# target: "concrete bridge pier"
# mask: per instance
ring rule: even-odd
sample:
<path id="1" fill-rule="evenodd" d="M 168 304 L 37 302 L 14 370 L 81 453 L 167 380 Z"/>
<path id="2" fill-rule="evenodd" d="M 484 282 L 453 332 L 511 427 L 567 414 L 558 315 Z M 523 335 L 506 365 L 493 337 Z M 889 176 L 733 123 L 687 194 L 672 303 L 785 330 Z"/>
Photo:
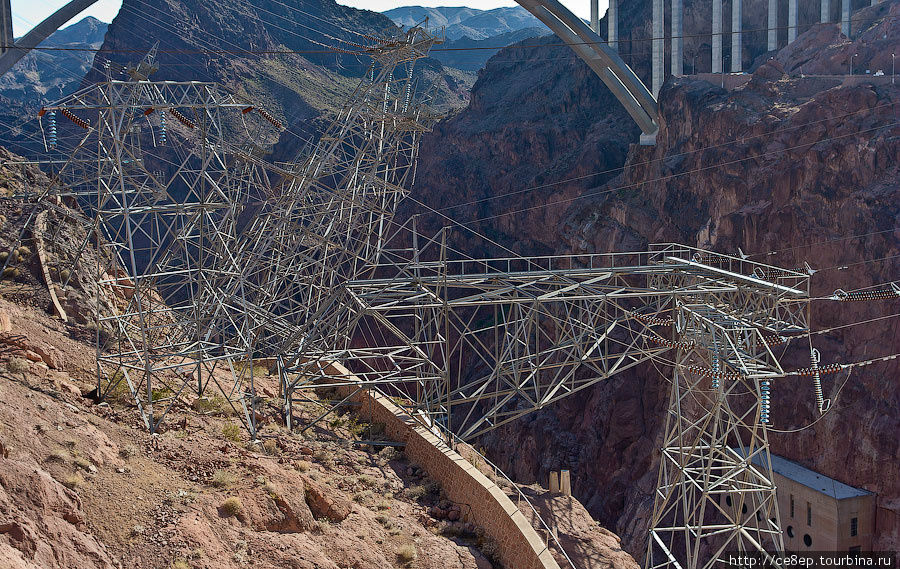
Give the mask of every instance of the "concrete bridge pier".
<path id="1" fill-rule="evenodd" d="M 653 0 L 652 9 L 652 93 L 654 97 L 658 97 L 659 92 L 664 81 L 664 74 L 665 70 L 664 59 L 664 9 L 663 0 Z"/>
<path id="2" fill-rule="evenodd" d="M 775 51 L 778 47 L 777 33 L 778 31 L 778 17 L 777 19 L 778 5 L 777 0 L 768 0 L 768 7 L 767 28 L 768 35 L 767 40 L 767 51 Z"/>
<path id="3" fill-rule="evenodd" d="M 674 76 L 683 76 L 683 47 L 684 43 L 683 32 L 683 0 L 671 0 L 671 74 Z"/>
<path id="4" fill-rule="evenodd" d="M 617 51 L 618 49 L 618 5 L 617 7 L 618 0 L 610 0 L 607 13 L 608 31 L 607 41 L 611 48 Z"/>
<path id="5" fill-rule="evenodd" d="M 841 31 L 846 37 L 850 38 L 851 31 L 850 14 L 850 0 L 842 0 L 841 19 Z"/>
<path id="6" fill-rule="evenodd" d="M 789 0 L 788 21 L 788 43 L 793 43 L 796 39 L 798 31 L 798 0 Z"/>
<path id="7" fill-rule="evenodd" d="M 712 0 L 712 46 L 711 50 L 712 60 L 712 73 L 723 73 L 722 37 L 723 23 L 723 7 L 722 0 Z"/>
<path id="8" fill-rule="evenodd" d="M 828 23 L 830 20 L 830 0 L 821 0 L 820 9 L 820 23 Z"/>
<path id="9" fill-rule="evenodd" d="M 731 63 L 731 72 L 738 73 L 742 71 L 742 0 L 732 0 L 732 40 Z"/>
<path id="10" fill-rule="evenodd" d="M 10 0 L 0 0 L 0 45 L 5 46 L 9 46 L 13 44 L 14 40 L 12 22 L 12 16 Z M 7 51 L 7 47 L 0 47 L 0 54 L 1 54 Z"/>
<path id="11" fill-rule="evenodd" d="M 599 0 L 591 0 L 591 6 L 590 4 L 591 14 L 591 29 L 600 36 L 599 9 Z"/>

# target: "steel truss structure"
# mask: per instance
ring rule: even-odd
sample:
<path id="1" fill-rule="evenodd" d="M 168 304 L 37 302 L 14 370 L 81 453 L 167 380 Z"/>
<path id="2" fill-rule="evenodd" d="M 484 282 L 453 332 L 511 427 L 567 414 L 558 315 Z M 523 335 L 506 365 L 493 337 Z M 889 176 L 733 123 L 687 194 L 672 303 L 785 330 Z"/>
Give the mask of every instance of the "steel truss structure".
<path id="1" fill-rule="evenodd" d="M 728 551 L 767 554 L 783 549 L 766 431 L 772 382 L 786 375 L 772 346 L 787 335 L 808 333 L 808 275 L 677 244 L 654 245 L 648 251 L 555 257 L 468 259 L 449 248 L 447 230 L 426 238 L 417 231 L 415 218 L 399 226 L 392 219 L 414 179 L 419 140 L 437 119 L 417 95 L 413 65 L 440 39 L 417 27 L 365 47 L 374 63 L 342 112 L 313 147 L 294 163 L 275 167 L 259 158 L 270 129 L 282 126 L 270 115 L 208 83 L 151 82 L 152 56 L 129 71 L 132 81 L 109 81 L 83 90 L 44 110 L 50 146 L 57 145 L 55 115 L 60 113 L 86 132 L 57 174 L 58 183 L 38 203 L 75 200 L 100 251 L 94 272 L 98 289 L 98 394 L 102 397 L 126 384 L 150 431 L 156 431 L 169 409 L 189 390 L 201 397 L 212 382 L 240 411 L 252 436 L 256 436 L 254 360 L 277 358 L 286 422 L 294 427 L 294 404 L 316 390 L 334 388 L 339 395 L 320 417 L 327 416 L 361 389 L 379 389 L 404 401 L 412 415 L 443 436 L 471 439 L 638 365 L 655 361 L 672 367 L 670 399 L 646 560 L 647 567 L 710 568 Z M 151 151 L 158 145 L 173 147 L 174 163 Z M 100 290 L 117 301 L 102 303 Z M 248 143 L 234 144 L 238 132 Z M 75 259 L 73 270 L 87 270 Z"/>
<path id="2" fill-rule="evenodd" d="M 415 65 L 440 39 L 416 26 L 394 38 L 379 40 L 367 50 L 373 61 L 365 77 L 342 110 L 313 147 L 287 168 L 290 174 L 288 183 L 268 198 L 245 231 L 233 254 L 242 268 L 223 289 L 240 304 L 251 320 L 245 339 L 254 353 L 274 358 L 298 346 L 346 343 L 350 329 L 335 326 L 328 337 L 314 337 L 307 328 L 310 322 L 320 317 L 334 290 L 370 271 L 385 243 L 385 237 L 399 202 L 407 195 L 414 178 L 420 138 L 438 119 L 416 87 Z"/>
<path id="3" fill-rule="evenodd" d="M 171 406 L 190 390 L 203 397 L 212 382 L 247 423 L 252 425 L 253 355 L 241 338 L 218 324 L 225 314 L 233 330 L 245 328 L 242 314 L 220 292 L 221 285 L 241 269 L 233 255 L 241 229 L 240 218 L 254 194 L 268 185 L 275 169 L 258 158 L 265 141 L 274 139 L 280 125 L 270 115 L 212 83 L 151 81 L 146 78 L 154 69 L 152 51 L 142 63 L 130 69 L 131 81 L 110 80 L 79 91 L 41 110 L 50 152 L 59 152 L 56 116 L 65 117 L 81 130 L 73 149 L 60 162 L 52 187 L 36 199 L 36 210 L 63 201 L 76 206 L 90 226 L 75 256 L 59 274 L 91 273 L 97 289 L 97 397 L 104 398 L 126 385 L 149 431 L 156 431 Z M 99 248 L 95 266 L 86 265 L 83 254 L 89 242 Z"/>
<path id="4" fill-rule="evenodd" d="M 808 275 L 675 244 L 656 245 L 648 251 L 599 255 L 488 259 L 448 259 L 445 232 L 424 241 L 412 227 L 408 239 L 412 247 L 384 251 L 374 277 L 350 282 L 331 296 L 332 313 L 343 317 L 317 320 L 318 336 L 329 337 L 333 327 L 352 326 L 355 342 L 323 350 L 303 349 L 281 360 L 286 417 L 290 424 L 295 393 L 331 387 L 340 390 L 339 405 L 361 389 L 377 389 L 406 402 L 411 414 L 438 432 L 450 431 L 468 440 L 646 361 L 659 361 L 673 366 L 670 401 L 646 566 L 709 567 L 719 562 L 723 551 L 769 553 L 783 550 L 766 431 L 771 382 L 785 374 L 771 345 L 777 338 L 807 332 Z"/>

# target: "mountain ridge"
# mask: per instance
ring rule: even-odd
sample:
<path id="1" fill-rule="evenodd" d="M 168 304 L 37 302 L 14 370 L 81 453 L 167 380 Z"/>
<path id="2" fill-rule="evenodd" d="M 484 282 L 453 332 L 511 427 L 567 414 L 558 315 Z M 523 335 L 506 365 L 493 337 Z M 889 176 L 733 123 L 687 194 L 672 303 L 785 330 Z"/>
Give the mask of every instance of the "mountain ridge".
<path id="1" fill-rule="evenodd" d="M 542 23 L 521 6 L 496 8 L 488 10 L 464 7 L 437 7 L 405 6 L 382 12 L 397 24 L 407 26 L 414 25 L 428 18 L 430 27 L 444 27 L 448 40 L 456 40 L 467 37 L 476 41 L 528 28 L 544 27 Z"/>

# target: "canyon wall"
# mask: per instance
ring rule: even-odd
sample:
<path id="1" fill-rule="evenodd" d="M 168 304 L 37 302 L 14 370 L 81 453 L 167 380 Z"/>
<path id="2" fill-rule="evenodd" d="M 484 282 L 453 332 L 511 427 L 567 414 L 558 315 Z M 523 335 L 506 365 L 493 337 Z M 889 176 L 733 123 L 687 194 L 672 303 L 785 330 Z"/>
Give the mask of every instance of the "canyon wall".
<path id="1" fill-rule="evenodd" d="M 640 248 L 651 242 L 673 240 L 734 254 L 740 249 L 760 260 L 787 267 L 812 266 L 813 296 L 826 296 L 838 288 L 853 289 L 897 280 L 900 270 L 900 131 L 897 108 L 900 93 L 887 77 L 854 78 L 801 76 L 799 69 L 821 75 L 845 74 L 851 54 L 860 69 L 884 69 L 884 58 L 900 48 L 900 2 L 886 3 L 860 11 L 855 20 L 872 22 L 851 41 L 839 34 L 837 25 L 813 26 L 792 45 L 758 67 L 747 84 L 732 91 L 689 77 L 668 81 L 661 94 L 661 130 L 656 147 L 628 145 L 637 138 L 633 125 L 585 66 L 539 49 L 506 49 L 481 72 L 469 108 L 440 126 L 423 144 L 423 162 L 415 195 L 429 206 L 485 234 L 490 242 L 460 227 L 456 241 L 474 254 L 496 254 L 503 246 L 527 253 L 598 252 Z M 627 551 L 642 557 L 656 474 L 662 415 L 666 402 L 665 370 L 644 366 L 483 437 L 479 444 L 520 482 L 543 481 L 550 469 L 571 468 L 577 496 L 600 522 L 621 534 Z M 898 549 L 900 485 L 895 474 L 898 457 L 897 360 L 831 376 L 825 382 L 826 397 L 834 399 L 833 410 L 818 421 L 811 382 L 795 378 L 779 382 L 774 391 L 773 451 L 844 482 L 877 492 L 876 549 Z M 857 361 L 898 351 L 898 319 L 888 318 L 860 326 L 851 326 L 812 338 L 826 363 Z M 867 303 L 813 302 L 813 326 L 817 330 L 893 315 L 900 307 L 897 300 Z M 796 346 L 786 353 L 788 367 L 808 366 L 809 347 Z M 425 212 L 432 225 L 451 224 L 445 217 Z"/>

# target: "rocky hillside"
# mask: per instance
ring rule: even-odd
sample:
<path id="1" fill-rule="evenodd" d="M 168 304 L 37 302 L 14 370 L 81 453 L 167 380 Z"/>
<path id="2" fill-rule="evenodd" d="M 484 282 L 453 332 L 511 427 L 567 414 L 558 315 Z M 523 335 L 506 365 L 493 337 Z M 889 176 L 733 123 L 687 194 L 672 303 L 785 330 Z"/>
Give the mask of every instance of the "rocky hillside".
<path id="1" fill-rule="evenodd" d="M 900 3 L 892 2 L 861 11 L 855 21 L 871 23 L 850 42 L 832 25 L 813 27 L 774 60 L 759 67 L 746 85 L 729 92 L 691 77 L 667 83 L 661 95 L 662 127 L 657 147 L 628 146 L 638 138 L 632 124 L 582 64 L 562 58 L 550 66 L 546 49 L 506 49 L 490 62 L 473 90 L 471 107 L 444 124 L 425 142 L 417 192 L 427 204 L 516 250 L 531 253 L 595 252 L 641 248 L 650 242 L 673 240 L 726 252 L 759 253 L 757 258 L 793 268 L 807 261 L 819 271 L 813 278 L 814 296 L 898 280 L 900 247 L 900 127 L 897 123 L 898 92 L 888 77 L 848 80 L 794 76 L 800 66 L 826 75 L 846 68 L 853 53 L 861 68 L 885 68 L 884 55 L 900 50 Z M 656 477 L 660 429 L 667 392 L 658 370 L 647 368 L 628 373 L 484 438 L 488 453 L 522 481 L 543 480 L 551 469 L 572 468 L 577 494 L 594 516 L 618 531 L 628 552 L 641 557 Z M 799 433 L 770 435 L 774 451 L 835 478 L 878 493 L 877 550 L 898 548 L 900 487 L 892 474 L 898 454 L 898 392 L 892 380 L 900 371 L 895 361 L 827 380 L 826 396 L 836 399 L 832 413 Z M 850 362 L 897 352 L 898 321 L 890 318 L 868 326 L 851 327 L 814 339 L 827 362 Z M 812 386 L 805 380 L 779 383 L 774 406 L 774 428 L 796 430 L 815 422 Z M 821 329 L 897 313 L 897 300 L 883 303 L 813 304 L 813 328 Z M 460 229 L 457 238 L 475 254 L 495 253 L 498 249 Z M 797 367 L 807 366 L 809 354 L 798 349 L 790 358 Z M 446 222 L 433 214 L 435 227 Z"/>
<path id="2" fill-rule="evenodd" d="M 448 41 L 433 51 L 433 57 L 446 66 L 471 72 L 476 72 L 484 67 L 488 60 L 498 53 L 503 48 L 529 39 L 551 34 L 547 27 L 530 27 L 478 40 L 464 36 L 458 39 Z"/>
<path id="3" fill-rule="evenodd" d="M 371 60 L 355 53 L 358 45 L 370 43 L 359 34 L 379 35 L 397 28 L 385 15 L 343 6 L 332 0 L 305 0 L 291 5 L 275 0 L 230 0 L 213 3 L 194 0 L 126 0 L 107 31 L 101 50 L 81 84 L 90 84 L 105 79 L 108 69 L 114 79 L 123 78 L 122 68 L 137 61 L 158 42 L 158 70 L 153 79 L 187 81 L 216 81 L 258 103 L 289 127 L 282 140 L 283 148 L 296 149 L 318 132 L 320 119 L 337 110 L 356 86 Z M 446 67 L 430 58 L 417 65 L 422 89 L 432 89 L 436 107 L 446 111 L 465 105 L 474 74 Z M 33 157 L 42 154 L 41 134 L 34 118 L 37 109 L 3 105 L 0 109 L 0 119 L 8 128 L 0 129 L 0 144 Z M 61 123 L 61 139 L 67 125 Z"/>
<path id="4" fill-rule="evenodd" d="M 92 64 L 94 53 L 90 51 L 35 51 L 31 52 L 16 64 L 10 71 L 0 78 L 0 94 L 13 102 L 29 105 L 38 105 L 44 102 L 57 99 L 68 94 L 77 88 Z M 40 44 L 41 48 L 59 47 L 68 50 L 79 48 L 100 48 L 108 25 L 92 17 L 86 17 L 78 22 L 54 33 Z"/>

